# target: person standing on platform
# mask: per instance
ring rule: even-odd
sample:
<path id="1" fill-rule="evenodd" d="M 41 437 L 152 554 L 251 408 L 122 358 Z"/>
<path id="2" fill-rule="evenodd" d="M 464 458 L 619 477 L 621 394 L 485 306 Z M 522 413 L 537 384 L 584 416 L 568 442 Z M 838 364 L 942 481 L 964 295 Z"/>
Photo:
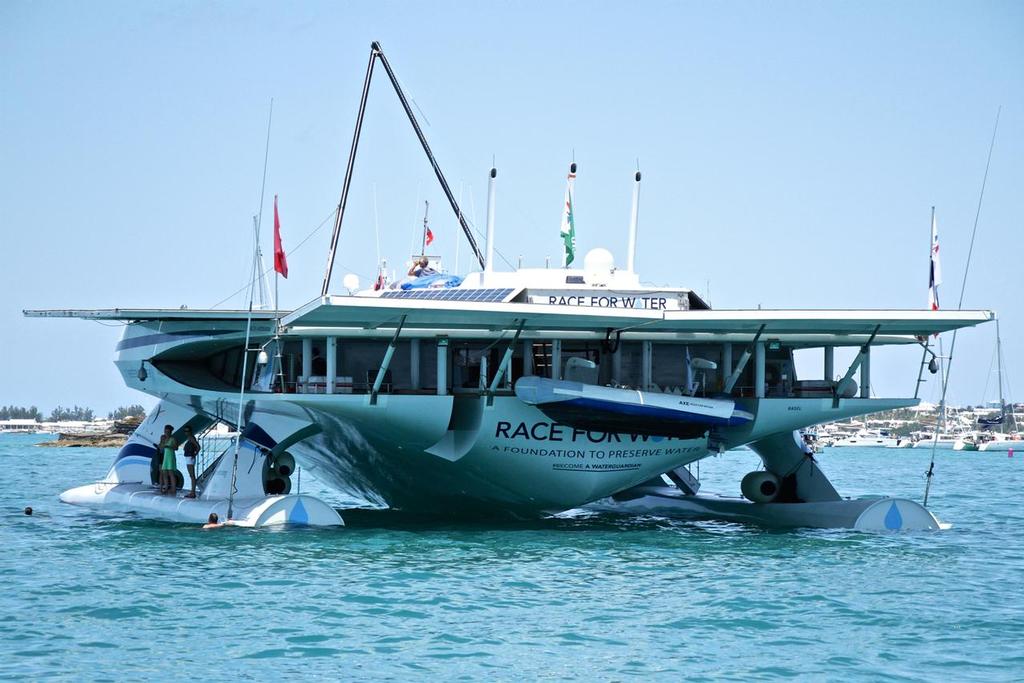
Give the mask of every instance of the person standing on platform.
<path id="1" fill-rule="evenodd" d="M 183 448 L 186 461 L 187 470 L 191 480 L 191 492 L 184 497 L 188 498 L 196 498 L 196 459 L 201 449 L 200 445 L 193 433 L 192 428 L 186 425 L 184 428 L 186 439 Z"/>
<path id="2" fill-rule="evenodd" d="M 177 449 L 177 442 L 173 435 L 173 425 L 166 425 L 162 436 L 158 445 L 158 451 L 162 456 L 160 471 L 160 476 L 161 494 L 168 493 L 172 495 L 176 495 L 176 481 L 175 472 L 177 471 L 175 450 Z"/>

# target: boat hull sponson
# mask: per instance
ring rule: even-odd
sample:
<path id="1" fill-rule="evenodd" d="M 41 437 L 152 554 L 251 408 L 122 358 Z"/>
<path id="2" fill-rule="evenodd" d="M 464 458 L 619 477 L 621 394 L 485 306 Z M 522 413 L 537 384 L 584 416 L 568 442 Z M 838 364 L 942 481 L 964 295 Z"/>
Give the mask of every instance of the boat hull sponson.
<path id="1" fill-rule="evenodd" d="M 376 406 L 362 395 L 313 396 L 253 402 L 247 437 L 273 450 L 302 430 L 307 436 L 286 446 L 300 465 L 324 483 L 355 500 L 402 509 L 473 515 L 511 513 L 525 516 L 565 510 L 602 498 L 707 455 L 707 439 L 652 436 L 567 426 L 511 396 L 494 397 L 489 406 L 486 397 L 380 395 Z M 208 406 L 230 416 L 230 404 L 222 400 Z"/>

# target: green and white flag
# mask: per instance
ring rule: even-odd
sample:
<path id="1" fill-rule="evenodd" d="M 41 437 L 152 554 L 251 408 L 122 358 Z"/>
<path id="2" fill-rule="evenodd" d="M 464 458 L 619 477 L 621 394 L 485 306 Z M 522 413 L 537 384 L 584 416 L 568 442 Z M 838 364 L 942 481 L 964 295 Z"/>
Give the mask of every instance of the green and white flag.
<path id="1" fill-rule="evenodd" d="M 572 163 L 568 174 L 564 208 L 560 229 L 560 233 L 564 243 L 564 249 L 563 268 L 573 264 L 576 244 L 574 213 L 574 183 L 576 176 L 576 164 Z"/>

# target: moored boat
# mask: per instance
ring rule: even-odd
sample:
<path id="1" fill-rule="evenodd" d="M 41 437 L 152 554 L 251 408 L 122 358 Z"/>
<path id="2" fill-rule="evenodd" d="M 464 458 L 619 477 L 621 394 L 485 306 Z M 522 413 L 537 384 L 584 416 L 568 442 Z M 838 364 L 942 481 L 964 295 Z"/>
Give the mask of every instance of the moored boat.
<path id="1" fill-rule="evenodd" d="M 362 106 L 376 62 L 384 64 L 480 267 L 446 287 L 361 287 L 347 276 L 344 295 L 330 294 L 334 259 L 364 108 L 360 112 L 320 296 L 292 311 L 137 309 L 27 311 L 34 317 L 69 317 L 125 323 L 115 362 L 126 384 L 161 400 L 118 455 L 103 482 L 116 486 L 146 486 L 157 434 L 168 423 L 178 439 L 186 426 L 196 435 L 220 421 L 240 433 L 233 455 L 199 468 L 199 477 L 219 482 L 250 472 L 244 497 L 290 496 L 287 462 L 314 472 L 320 482 L 367 504 L 456 515 L 544 515 L 616 496 L 711 455 L 748 444 L 764 466 L 744 477 L 743 489 L 758 518 L 812 525 L 902 529 L 914 503 L 874 506 L 842 498 L 825 475 L 796 430 L 840 419 L 917 405 L 917 397 L 872 398 L 871 358 L 885 346 L 913 346 L 933 334 L 990 321 L 989 311 L 862 310 L 713 310 L 693 289 L 643 285 L 635 264 L 640 173 L 635 173 L 627 258 L 618 266 L 607 249 L 593 249 L 573 268 L 572 195 L 567 191 L 566 267 L 501 271 L 495 269 L 494 202 L 497 170 L 490 170 L 486 250 L 481 250 L 442 174 L 378 44 L 373 43 Z M 813 377 L 797 377 L 795 352 L 821 348 L 824 363 Z M 204 489 L 207 501 L 234 496 L 235 486 Z M 684 502 L 710 513 L 722 507 L 689 497 Z M 846 368 L 836 368 L 836 350 L 854 351 Z M 143 490 L 122 489 L 125 499 L 150 502 Z M 150 506 L 160 514 L 168 504 Z"/>

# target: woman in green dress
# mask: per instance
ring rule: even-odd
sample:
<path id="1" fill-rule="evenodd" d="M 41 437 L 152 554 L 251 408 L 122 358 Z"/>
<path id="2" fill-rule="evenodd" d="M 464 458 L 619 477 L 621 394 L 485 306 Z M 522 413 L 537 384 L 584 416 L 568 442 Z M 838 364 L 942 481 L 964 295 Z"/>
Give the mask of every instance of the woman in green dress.
<path id="1" fill-rule="evenodd" d="M 158 445 L 158 451 L 162 457 L 160 471 L 160 487 L 161 494 L 168 493 L 173 496 L 176 495 L 176 479 L 175 474 L 177 470 L 175 452 L 178 444 L 173 436 L 173 425 L 166 425 L 162 436 Z"/>

